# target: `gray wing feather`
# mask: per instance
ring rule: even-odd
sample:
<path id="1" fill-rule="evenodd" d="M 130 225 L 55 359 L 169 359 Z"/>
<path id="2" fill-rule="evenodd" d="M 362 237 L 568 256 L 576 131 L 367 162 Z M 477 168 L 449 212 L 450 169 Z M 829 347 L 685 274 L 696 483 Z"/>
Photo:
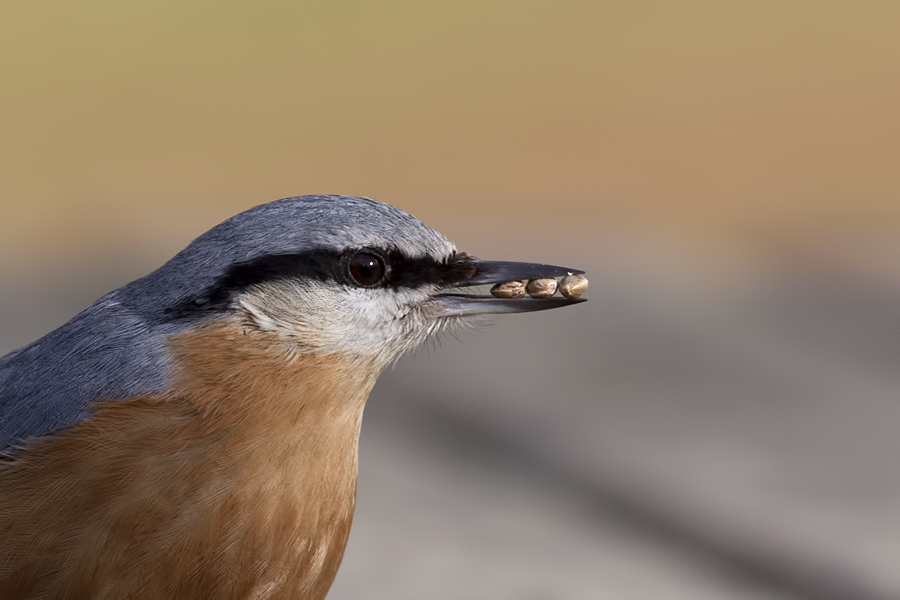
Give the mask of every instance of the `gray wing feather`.
<path id="1" fill-rule="evenodd" d="M 98 301 L 64 325 L 38 340 L 11 353 L 0 359 L 0 453 L 30 437 L 40 436 L 83 418 L 89 403 L 100 398 L 119 399 L 165 390 L 167 386 L 167 362 L 165 340 L 173 326 L 150 325 L 145 319 L 132 312 L 116 300 L 116 291 Z"/>

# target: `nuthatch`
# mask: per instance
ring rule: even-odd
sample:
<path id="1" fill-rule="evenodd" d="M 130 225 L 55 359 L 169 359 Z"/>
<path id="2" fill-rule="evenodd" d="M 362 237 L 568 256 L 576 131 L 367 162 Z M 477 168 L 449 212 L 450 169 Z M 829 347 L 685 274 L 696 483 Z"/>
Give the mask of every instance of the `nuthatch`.
<path id="1" fill-rule="evenodd" d="M 538 264 L 482 261 L 458 251 L 447 238 L 401 210 L 368 199 L 334 196 L 287 198 L 250 209 L 208 231 L 156 271 L 110 293 L 45 337 L 0 359 L 0 449 L 7 448 L 0 460 L 0 598 L 323 598 L 332 583 L 345 548 L 355 503 L 358 437 L 364 404 L 381 370 L 430 335 L 479 314 L 524 312 L 567 306 L 581 299 L 504 299 L 458 293 L 460 287 L 565 275 L 582 271 Z"/>

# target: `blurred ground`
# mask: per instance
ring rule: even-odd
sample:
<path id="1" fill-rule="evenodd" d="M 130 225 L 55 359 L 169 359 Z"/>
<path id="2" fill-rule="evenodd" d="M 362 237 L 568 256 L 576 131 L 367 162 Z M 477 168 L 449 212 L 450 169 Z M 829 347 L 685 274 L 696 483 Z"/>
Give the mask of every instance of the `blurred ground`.
<path id="1" fill-rule="evenodd" d="M 251 205 L 288 195 L 328 192 L 372 196 L 411 211 L 479 257 L 550 262 L 586 268 L 591 278 L 590 303 L 561 311 L 500 319 L 496 325 L 404 360 L 379 383 L 367 409 L 362 438 L 359 509 L 333 598 L 742 598 L 900 598 L 900 435 L 900 111 L 900 6 L 896 3 L 418 2 L 90 2 L 5 2 L 0 12 L 0 353 L 53 329 L 105 292 L 148 272 L 213 224 Z"/>

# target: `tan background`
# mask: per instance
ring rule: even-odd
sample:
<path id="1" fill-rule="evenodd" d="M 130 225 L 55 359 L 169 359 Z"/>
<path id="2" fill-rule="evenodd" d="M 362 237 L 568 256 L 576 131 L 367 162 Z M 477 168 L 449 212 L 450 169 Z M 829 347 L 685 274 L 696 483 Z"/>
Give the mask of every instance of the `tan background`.
<path id="1" fill-rule="evenodd" d="M 593 302 L 584 307 L 505 322 L 475 338 L 400 364 L 372 399 L 364 435 L 360 513 L 335 597 L 483 598 L 837 597 L 900 596 L 900 530 L 900 473 L 883 457 L 896 456 L 900 288 L 900 4 L 893 2 L 131 2 L 0 2 L 0 350 L 10 350 L 57 326 L 100 295 L 152 269 L 217 221 L 260 202 L 303 193 L 348 193 L 384 200 L 415 214 L 479 256 L 554 261 L 591 269 Z M 471 423 L 430 436 L 448 422 Z M 393 405 L 387 396 L 418 400 Z"/>
<path id="2" fill-rule="evenodd" d="M 2 244 L 33 242 L 33 232 L 47 232 L 41 243 L 115 244 L 138 238 L 157 239 L 146 229 L 180 223 L 186 235 L 257 202 L 300 193 L 339 192 L 382 198 L 432 220 L 487 207 L 493 215 L 565 211 L 598 220 L 624 218 L 728 238 L 735 234 L 838 235 L 897 229 L 900 145 L 900 8 L 893 2 L 606 3 L 602 2 L 268 2 L 5 2 L 0 8 Z"/>

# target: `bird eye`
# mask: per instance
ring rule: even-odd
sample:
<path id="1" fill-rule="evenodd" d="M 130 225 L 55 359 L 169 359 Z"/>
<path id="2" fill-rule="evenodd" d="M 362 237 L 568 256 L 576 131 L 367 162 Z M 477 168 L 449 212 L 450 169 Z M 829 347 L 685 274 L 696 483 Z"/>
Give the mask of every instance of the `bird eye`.
<path id="1" fill-rule="evenodd" d="M 349 272 L 351 276 L 360 286 L 367 287 L 373 286 L 381 282 L 385 275 L 385 265 L 382 259 L 378 256 L 370 253 L 361 252 L 352 256 L 349 261 Z"/>

